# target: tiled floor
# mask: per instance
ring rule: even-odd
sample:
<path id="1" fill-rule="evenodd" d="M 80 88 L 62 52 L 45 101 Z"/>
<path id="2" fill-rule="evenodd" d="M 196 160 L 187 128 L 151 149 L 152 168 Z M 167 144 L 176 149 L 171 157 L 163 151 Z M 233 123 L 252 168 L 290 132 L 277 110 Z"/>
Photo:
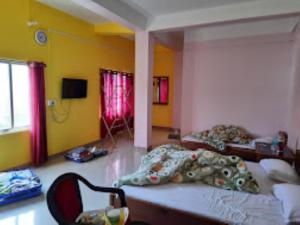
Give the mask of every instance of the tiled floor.
<path id="1" fill-rule="evenodd" d="M 120 135 L 117 140 L 117 148 L 112 151 L 112 153 L 105 157 L 97 159 L 87 163 L 81 164 L 77 164 L 72 162 L 66 161 L 61 157 L 50 161 L 44 166 L 42 168 L 36 169 L 36 172 L 43 182 L 43 192 L 46 193 L 48 188 L 55 178 L 64 173 L 69 172 L 74 172 L 83 176 L 95 185 L 104 186 L 111 186 L 112 182 L 118 177 L 134 171 L 138 167 L 140 158 L 145 152 L 145 150 L 137 149 L 133 147 L 133 141 L 124 135 Z M 56 224 L 49 212 L 46 204 L 45 195 L 39 197 L 3 207 L 0 207 L 0 225 L 52 225 Z M 103 194 L 99 194 L 82 187 L 81 187 L 85 210 L 95 209 L 107 206 L 108 204 L 108 195 Z M 153 146 L 165 143 L 175 142 L 167 139 L 168 132 L 155 129 L 153 132 Z M 107 147 L 111 144 L 107 142 L 103 144 Z"/>

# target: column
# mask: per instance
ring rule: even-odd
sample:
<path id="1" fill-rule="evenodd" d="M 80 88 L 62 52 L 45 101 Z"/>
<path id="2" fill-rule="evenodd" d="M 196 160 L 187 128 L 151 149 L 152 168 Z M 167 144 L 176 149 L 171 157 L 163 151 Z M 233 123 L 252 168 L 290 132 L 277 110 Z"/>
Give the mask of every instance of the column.
<path id="1" fill-rule="evenodd" d="M 174 76 L 174 93 L 173 112 L 173 128 L 176 129 L 180 129 L 181 127 L 181 107 L 182 87 L 182 78 L 183 56 L 183 52 L 181 51 L 176 51 L 175 54 Z"/>
<path id="2" fill-rule="evenodd" d="M 154 41 L 150 33 L 145 31 L 140 31 L 135 33 L 135 109 L 134 116 L 135 114 L 134 137 L 134 143 L 135 147 L 145 148 L 147 149 L 151 147 L 152 131 L 152 100 L 153 78 L 153 49 Z"/>

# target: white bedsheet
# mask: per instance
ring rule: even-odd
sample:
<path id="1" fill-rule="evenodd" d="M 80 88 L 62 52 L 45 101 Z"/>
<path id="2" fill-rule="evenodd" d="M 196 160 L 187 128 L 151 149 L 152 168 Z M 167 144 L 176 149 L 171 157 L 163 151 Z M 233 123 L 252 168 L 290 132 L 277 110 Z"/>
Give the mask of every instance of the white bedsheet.
<path id="1" fill-rule="evenodd" d="M 259 184 L 261 191 L 258 195 L 235 191 L 229 191 L 220 189 L 200 183 L 174 184 L 169 184 L 154 186 L 143 187 L 127 186 L 122 187 L 128 196 L 165 206 L 193 213 L 201 216 L 205 216 L 227 222 L 231 224 L 256 225 L 281 225 L 285 224 L 283 219 L 281 202 L 274 197 L 271 192 L 274 182 L 269 179 L 268 178 L 258 163 L 247 162 L 248 167 Z"/>
<path id="2" fill-rule="evenodd" d="M 255 150 L 255 148 L 253 144 L 252 143 L 248 144 L 241 144 L 227 143 L 226 145 L 228 146 L 241 148 L 245 148 L 251 150 Z M 201 140 L 198 139 L 190 135 L 187 135 L 185 136 L 180 140 L 185 141 L 197 142 L 201 143 Z"/>

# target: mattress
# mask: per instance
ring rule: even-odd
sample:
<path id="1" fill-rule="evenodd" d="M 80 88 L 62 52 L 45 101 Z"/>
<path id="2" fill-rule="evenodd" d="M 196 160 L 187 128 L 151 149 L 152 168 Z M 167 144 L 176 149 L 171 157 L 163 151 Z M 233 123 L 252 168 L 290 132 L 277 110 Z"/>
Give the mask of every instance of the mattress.
<path id="1" fill-rule="evenodd" d="M 125 192 L 127 196 L 164 206 L 192 213 L 200 216 L 204 216 L 226 222 L 230 224 L 236 224 L 251 225 L 255 224 L 260 225 L 281 225 L 285 224 L 283 219 L 281 202 L 274 197 L 272 193 L 272 186 L 275 182 L 269 179 L 258 163 L 247 162 L 248 167 L 259 184 L 260 188 L 260 193 L 256 195 L 237 191 L 231 191 L 220 189 L 200 183 L 173 184 L 171 183 L 163 185 L 143 187 L 129 186 L 123 186 L 122 188 Z"/>
<path id="2" fill-rule="evenodd" d="M 243 148 L 251 150 L 255 150 L 255 148 L 252 143 L 248 144 L 238 144 L 230 143 L 226 143 L 227 147 L 228 146 L 239 148 Z M 190 135 L 188 135 L 184 136 L 181 140 L 183 141 L 196 142 L 202 143 L 200 142 L 202 141 Z"/>
<path id="3" fill-rule="evenodd" d="M 26 169 L 22 170 L 13 171 L 5 172 L 0 172 L 0 206 L 20 201 L 26 199 L 34 197 L 40 195 L 41 193 L 42 184 L 40 180 L 31 169 Z"/>

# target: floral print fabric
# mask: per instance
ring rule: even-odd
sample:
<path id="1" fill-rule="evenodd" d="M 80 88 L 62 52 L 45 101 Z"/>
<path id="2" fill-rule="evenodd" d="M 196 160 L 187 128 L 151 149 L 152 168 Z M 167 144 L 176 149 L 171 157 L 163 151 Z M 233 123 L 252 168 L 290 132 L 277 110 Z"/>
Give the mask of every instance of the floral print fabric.
<path id="1" fill-rule="evenodd" d="M 246 130 L 240 127 L 232 125 L 216 125 L 218 126 L 214 126 L 210 131 L 208 135 L 209 137 L 213 137 L 221 140 L 225 142 L 226 143 L 247 144 L 249 144 L 254 138 L 253 136 L 249 134 Z"/>
<path id="2" fill-rule="evenodd" d="M 240 127 L 232 125 L 216 125 L 218 126 L 214 126 L 211 130 L 207 130 L 200 132 L 195 132 L 190 135 L 213 147 L 221 151 L 225 150 L 226 148 L 226 143 L 245 144 L 249 144 L 254 138 L 253 136 L 249 134 L 246 130 Z"/>
<path id="3" fill-rule="evenodd" d="M 141 164 L 138 170 L 132 174 L 122 177 L 115 182 L 114 186 L 119 187 L 123 185 L 134 185 L 138 186 L 162 184 L 169 182 L 182 183 L 200 181 L 209 185 L 224 189 L 248 192 L 253 193 L 258 193 L 259 189 L 258 184 L 247 169 L 245 162 L 239 156 L 226 156 L 213 152 L 200 149 L 196 151 L 189 151 L 188 149 L 175 145 L 164 145 L 154 149 L 154 150 L 142 157 Z"/>
<path id="4" fill-rule="evenodd" d="M 224 151 L 226 148 L 226 143 L 222 140 L 212 136 L 208 136 L 209 132 L 210 131 L 204 131 L 202 132 L 197 132 L 191 133 L 191 137 L 192 136 L 199 140 L 203 143 L 207 144 L 220 151 Z"/>

